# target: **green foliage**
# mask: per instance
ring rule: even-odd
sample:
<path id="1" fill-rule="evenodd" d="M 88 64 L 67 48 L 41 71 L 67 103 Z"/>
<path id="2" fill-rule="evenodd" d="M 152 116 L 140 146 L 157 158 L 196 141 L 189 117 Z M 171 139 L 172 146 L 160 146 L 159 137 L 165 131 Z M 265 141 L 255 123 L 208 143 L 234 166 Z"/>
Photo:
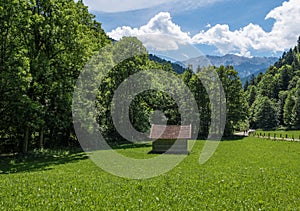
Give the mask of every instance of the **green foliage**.
<path id="1" fill-rule="evenodd" d="M 290 129 L 293 125 L 293 115 L 291 111 L 292 111 L 295 105 L 295 101 L 294 97 L 292 93 L 289 93 L 288 97 L 286 99 L 284 107 L 284 112 L 283 116 L 285 125 L 289 127 Z"/>
<path id="2" fill-rule="evenodd" d="M 121 58 L 130 53 L 130 46 L 138 46 L 137 53 L 141 50 L 140 55 L 128 59 L 112 68 L 101 84 L 97 98 L 97 110 L 98 118 L 101 130 L 107 140 L 117 141 L 116 139 L 122 140 L 114 126 L 111 115 L 111 103 L 115 91 L 125 79 L 134 74 L 145 70 L 148 74 L 152 76 L 151 69 L 161 69 L 165 71 L 170 72 L 172 68 L 169 63 L 163 64 L 158 64 L 150 61 L 143 47 L 141 42 L 134 38 L 124 38 L 112 46 L 113 58 L 118 61 Z M 147 132 L 150 128 L 150 124 L 149 120 L 153 112 L 157 110 L 161 111 L 163 115 L 167 117 L 167 124 L 175 125 L 182 124 L 180 114 L 175 100 L 165 93 L 153 90 L 149 90 L 136 96 L 131 103 L 129 115 L 134 128 L 141 132 Z M 243 91 L 241 82 L 235 70 L 231 67 L 221 67 L 219 68 L 213 67 L 209 67 L 218 73 L 226 94 L 226 99 L 227 109 L 227 121 L 225 135 L 227 136 L 233 134 L 234 128 L 242 122 L 246 120 L 248 113 L 248 106 Z M 198 76 L 193 73 L 191 69 L 187 69 L 182 75 L 178 75 L 174 72 L 172 72 L 175 76 L 180 77 L 188 87 L 193 94 L 198 106 L 200 122 L 200 129 L 199 136 L 206 137 L 209 133 L 211 114 L 210 101 L 207 92 Z M 173 94 L 185 102 L 187 92 L 183 94 L 181 85 L 173 81 L 167 86 L 176 88 Z M 159 80 L 155 75 L 151 82 L 157 88 L 161 87 Z M 182 106 L 183 110 L 184 108 L 187 114 L 191 108 Z M 217 87 L 210 87 L 213 90 Z M 137 83 L 143 83 L 143 80 Z M 189 114 L 194 116 L 196 114 Z"/>
<path id="3" fill-rule="evenodd" d="M 247 103 L 245 98 L 245 94 L 242 87 L 242 84 L 238 75 L 237 71 L 234 70 L 233 67 L 227 66 L 228 67 L 221 66 L 221 67 L 217 69 L 217 70 L 225 92 L 226 103 L 227 113 L 226 120 L 225 135 L 228 136 L 232 135 L 236 126 L 241 122 L 243 122 L 247 119 L 248 115 L 248 103 Z"/>
<path id="4" fill-rule="evenodd" d="M 291 49 L 287 52 L 283 53 L 282 57 L 272 66 L 268 69 L 264 75 L 259 76 L 255 79 L 253 79 L 248 83 L 254 84 L 256 92 L 254 94 L 254 90 L 253 86 L 248 86 L 246 92 L 248 97 L 247 100 L 251 107 L 250 112 L 250 124 L 253 128 L 257 123 L 262 126 L 266 123 L 259 123 L 258 120 L 254 120 L 255 113 L 257 113 L 255 105 L 252 104 L 254 98 L 256 102 L 260 100 L 257 98 L 267 97 L 273 101 L 277 106 L 277 114 L 271 116 L 273 117 L 277 116 L 280 125 L 284 127 L 296 129 L 300 127 L 299 122 L 299 114 L 300 114 L 298 98 L 297 88 L 297 84 L 299 80 L 300 72 L 299 57 L 300 59 L 299 46 L 299 38 L 297 46 L 293 49 Z M 265 116 L 267 117 L 269 113 L 266 108 L 266 112 Z M 275 121 L 273 121 L 272 125 L 275 126 Z M 270 110 L 274 111 L 273 109 Z"/>
<path id="5" fill-rule="evenodd" d="M 295 92 L 295 103 L 292 110 L 293 120 L 293 125 L 294 129 L 300 129 L 300 80 L 298 80 Z"/>
<path id="6" fill-rule="evenodd" d="M 251 107 L 254 102 L 256 98 L 257 93 L 256 92 L 256 87 L 252 85 L 253 86 L 248 87 L 248 89 L 246 93 L 245 92 L 247 100 L 247 101 L 250 107 Z"/>
<path id="7" fill-rule="evenodd" d="M 173 70 L 177 73 L 179 74 L 183 74 L 185 72 L 186 68 L 182 67 L 184 66 L 182 65 L 168 61 L 157 56 L 152 54 L 149 54 L 149 59 L 152 61 L 162 64 L 167 64 L 171 65 Z"/>
<path id="8" fill-rule="evenodd" d="M 189 156 L 173 170 L 155 178 L 144 180 L 132 180 L 120 178 L 109 174 L 101 170 L 81 153 L 63 152 L 52 151 L 48 152 L 29 154 L 27 158 L 1 158 L 0 163 L 2 173 L 0 177 L 1 182 L 0 203 L 1 208 L 7 210 L 50 210 L 57 209 L 66 210 L 73 209 L 78 210 L 87 209 L 98 210 L 219 210 L 296 210 L 300 208 L 299 193 L 299 155 L 300 147 L 299 143 L 264 141 L 252 137 L 241 140 L 230 140 L 221 142 L 216 152 L 210 160 L 204 165 L 199 165 L 198 161 L 204 142 L 198 141 Z M 123 155 L 140 159 L 151 158 L 156 155 L 147 154 L 152 148 L 148 145 L 125 146 L 117 151 Z"/>
<path id="9" fill-rule="evenodd" d="M 278 117 L 279 123 L 280 125 L 284 125 L 284 114 L 285 108 L 284 110 L 285 105 L 287 105 L 286 101 L 288 96 L 289 91 L 280 91 L 279 94 L 279 99 L 277 103 L 278 109 Z M 288 114 L 288 112 L 285 113 Z"/>
<path id="10" fill-rule="evenodd" d="M 98 70 L 109 70 L 101 85 L 93 88 L 98 91 L 96 100 L 97 120 L 101 131 L 105 137 L 113 141 L 123 141 L 114 126 L 111 114 L 111 105 L 115 90 L 131 75 L 146 70 L 150 76 L 152 69 L 160 69 L 173 74 L 184 81 L 195 97 L 200 115 L 200 136 L 206 137 L 210 128 L 210 119 L 212 114 L 210 99 L 201 81 L 189 68 L 181 75 L 171 71 L 175 66 L 168 62 L 160 64 L 150 60 L 145 47 L 136 38 L 126 37 L 119 41 L 112 44 L 93 15 L 89 13 L 87 7 L 80 1 L 39 0 L 35 1 L 17 0 L 3 0 L 0 5 L 0 33 L 2 37 L 2 43 L 0 47 L 0 91 L 1 95 L 0 104 L 0 150 L 8 152 L 22 151 L 26 153 L 29 149 L 68 146 L 78 144 L 73 130 L 72 113 L 71 107 L 74 87 L 81 70 L 97 51 L 104 46 L 111 46 L 110 50 L 103 52 L 97 66 Z M 159 110 L 168 118 L 168 124 L 182 124 L 179 108 L 174 99 L 165 93 L 153 90 L 137 94 L 130 106 L 129 116 L 133 125 L 138 131 L 147 132 L 151 126 L 149 120 L 154 111 Z M 227 117 L 225 135 L 231 135 L 236 127 L 242 123 L 246 123 L 248 109 L 241 83 L 233 67 L 222 67 L 210 67 L 218 73 L 226 94 L 226 102 L 220 102 L 227 105 Z M 182 108 L 191 118 L 196 117 L 186 103 L 187 94 L 182 91 L 182 85 L 171 81 L 169 86 L 178 87 L 173 92 L 183 103 Z M 102 77 L 93 71 L 87 75 L 98 79 Z M 160 87 L 159 77 L 152 82 L 156 87 Z M 133 57 L 132 47 L 140 54 Z M 81 113 L 81 117 L 90 115 L 88 113 Z M 210 89 L 218 89 L 214 84 Z M 120 61 L 124 56 L 128 59 Z M 87 102 L 81 102 L 85 107 Z"/>
<path id="11" fill-rule="evenodd" d="M 0 133 L 0 139 L 9 139 L 15 147 L 10 150 L 17 151 L 22 150 L 26 152 L 28 148 L 70 144 L 69 139 L 72 132 L 71 98 L 75 82 L 80 70 L 91 55 L 109 41 L 100 25 L 88 11 L 87 7 L 80 2 L 51 0 L 39 1 L 28 1 L 24 0 L 16 1 L 9 1 L 3 0 L 0 5 L 0 20 L 0 32 L 2 39 L 0 54 L 0 65 L 1 75 L 0 92 L 2 97 L 0 101 L 1 108 Z"/>
<path id="12" fill-rule="evenodd" d="M 211 115 L 210 100 L 207 91 L 203 85 L 201 81 L 197 75 L 193 74 L 192 75 L 190 70 L 188 70 L 184 73 L 183 78 L 184 82 L 185 82 L 193 94 L 198 105 L 199 117 L 200 122 L 199 129 L 199 137 L 203 138 L 208 136 L 211 119 Z M 201 73 L 196 73 L 199 74 Z"/>
<path id="13" fill-rule="evenodd" d="M 268 129 L 272 129 L 277 127 L 278 125 L 278 119 L 276 107 L 274 103 L 267 97 L 259 96 L 261 97 L 257 97 L 256 101 L 253 104 L 254 115 L 253 119 L 255 127 L 255 128 Z"/>

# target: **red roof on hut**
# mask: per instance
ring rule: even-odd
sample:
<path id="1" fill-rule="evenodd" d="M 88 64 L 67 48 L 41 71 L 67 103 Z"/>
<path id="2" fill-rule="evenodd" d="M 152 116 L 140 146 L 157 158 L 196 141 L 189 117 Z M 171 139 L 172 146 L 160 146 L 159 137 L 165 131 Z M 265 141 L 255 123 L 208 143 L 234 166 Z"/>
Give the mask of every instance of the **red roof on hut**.
<path id="1" fill-rule="evenodd" d="M 152 139 L 190 139 L 192 135 L 191 132 L 191 125 L 179 126 L 181 125 L 152 125 L 150 135 L 149 137 Z"/>

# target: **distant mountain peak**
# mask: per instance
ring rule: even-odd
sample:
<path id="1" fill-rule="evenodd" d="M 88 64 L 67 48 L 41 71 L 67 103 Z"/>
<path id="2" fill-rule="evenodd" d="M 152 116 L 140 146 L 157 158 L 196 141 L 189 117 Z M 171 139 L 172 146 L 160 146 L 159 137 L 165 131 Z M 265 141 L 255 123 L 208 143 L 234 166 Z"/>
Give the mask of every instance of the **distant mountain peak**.
<path id="1" fill-rule="evenodd" d="M 235 67 L 233 68 L 239 72 L 240 79 L 241 78 L 245 78 L 253 74 L 256 75 L 267 70 L 269 66 L 274 65 L 274 63 L 279 59 L 275 57 L 245 57 L 232 54 L 227 54 L 223 56 L 216 56 L 212 55 L 202 56 L 195 58 L 190 59 L 183 62 L 186 66 L 191 65 L 195 68 L 199 67 L 198 66 L 202 67 L 210 65 L 214 66 L 218 66 L 217 67 L 222 65 L 227 66 L 229 65 Z"/>

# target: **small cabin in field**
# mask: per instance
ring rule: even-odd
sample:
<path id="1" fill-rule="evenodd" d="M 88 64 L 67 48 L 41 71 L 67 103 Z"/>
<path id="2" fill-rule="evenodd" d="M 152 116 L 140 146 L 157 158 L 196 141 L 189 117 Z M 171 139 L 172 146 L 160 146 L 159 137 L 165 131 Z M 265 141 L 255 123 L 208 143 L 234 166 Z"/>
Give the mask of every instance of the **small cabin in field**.
<path id="1" fill-rule="evenodd" d="M 191 125 L 182 126 L 178 125 L 157 125 L 153 124 L 151 128 L 150 136 L 150 139 L 154 140 L 152 146 L 152 152 L 155 153 L 163 153 L 168 152 L 166 153 L 184 154 L 188 154 L 188 145 L 187 140 L 191 139 L 192 133 L 192 129 Z"/>

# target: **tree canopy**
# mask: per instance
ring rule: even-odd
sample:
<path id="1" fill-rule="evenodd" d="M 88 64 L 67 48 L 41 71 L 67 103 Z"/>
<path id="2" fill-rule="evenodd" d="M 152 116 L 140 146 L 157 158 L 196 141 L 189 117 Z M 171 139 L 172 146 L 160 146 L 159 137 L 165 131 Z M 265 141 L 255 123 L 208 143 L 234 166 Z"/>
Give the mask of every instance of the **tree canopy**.
<path id="1" fill-rule="evenodd" d="M 299 50 L 300 46 L 300 36 L 297 45 L 292 49 L 283 53 L 282 57 L 262 75 L 254 79 L 252 78 L 248 83 L 246 91 L 247 99 L 250 106 L 250 122 L 251 126 L 256 127 L 263 128 L 267 125 L 273 126 L 270 128 L 275 128 L 279 126 L 289 129 L 300 129 L 299 120 L 299 102 L 300 64 L 299 66 L 300 56 Z M 261 116 L 257 114 L 257 106 L 263 107 L 263 104 L 271 106 L 267 111 L 260 113 L 266 117 L 262 118 L 254 119 Z M 265 119 L 268 119 L 272 122 L 265 122 Z M 275 124 L 277 118 L 279 124 Z M 273 114 L 269 111 L 276 112 Z M 276 108 L 274 111 L 274 105 Z"/>
<path id="2" fill-rule="evenodd" d="M 125 141 L 115 128 L 112 116 L 112 102 L 116 89 L 132 75 L 144 71 L 151 76 L 151 70 L 161 70 L 172 75 L 182 81 L 192 93 L 199 109 L 199 137 L 206 137 L 209 132 L 212 115 L 218 115 L 211 112 L 211 100 L 202 82 L 198 77 L 202 70 L 198 67 L 198 73 L 194 73 L 190 68 L 186 69 L 149 55 L 146 49 L 138 39 L 131 37 L 125 37 L 119 41 L 112 43 L 101 27 L 101 23 L 97 22 L 86 6 L 80 1 L 68 0 L 64 1 L 56 0 L 3 0 L 0 4 L 0 32 L 2 39 L 0 50 L 0 91 L 1 95 L 0 104 L 0 151 L 11 152 L 26 152 L 30 149 L 48 147 L 58 147 L 79 145 L 73 128 L 72 109 L 72 101 L 75 85 L 80 73 L 90 59 L 105 46 L 111 46 L 110 50 L 105 51 L 99 59 L 97 68 L 110 68 L 97 90 L 97 96 L 94 103 L 97 115 L 97 123 L 102 134 L 111 142 L 121 143 Z M 186 111 L 190 118 L 194 118 L 194 114 L 190 110 L 187 103 L 188 94 L 182 90 L 182 84 L 174 80 L 167 85 L 177 87 L 168 94 L 162 91 L 154 90 L 148 90 L 140 93 L 132 99 L 129 110 L 129 118 L 133 126 L 139 132 L 149 132 L 151 121 L 165 122 L 175 125 L 183 124 L 180 110 Z M 230 135 L 243 123 L 247 122 L 248 106 L 238 73 L 231 66 L 207 67 L 207 70 L 216 71 L 224 88 L 226 101 L 227 112 L 225 135 Z M 279 79 L 284 89 L 288 86 L 287 80 L 292 78 L 288 67 Z M 157 87 L 162 86 L 158 77 L 153 77 L 153 85 Z M 132 45 L 140 53 L 135 56 L 131 56 Z M 295 91 L 294 104 L 298 106 L 299 93 Z M 183 103 L 180 107 L 172 96 L 178 96 Z M 292 109 L 296 115 L 300 110 L 296 107 Z M 89 76 L 99 77 L 90 71 Z M 129 57 L 120 63 L 120 58 Z M 295 80 L 293 88 L 299 86 Z M 264 92 L 257 90 L 254 95 Z M 279 94 L 274 95 L 270 92 L 270 97 L 275 97 Z M 293 118 L 294 123 L 300 121 Z M 217 88 L 212 84 L 211 89 Z M 250 97 L 254 99 L 253 92 Z"/>

